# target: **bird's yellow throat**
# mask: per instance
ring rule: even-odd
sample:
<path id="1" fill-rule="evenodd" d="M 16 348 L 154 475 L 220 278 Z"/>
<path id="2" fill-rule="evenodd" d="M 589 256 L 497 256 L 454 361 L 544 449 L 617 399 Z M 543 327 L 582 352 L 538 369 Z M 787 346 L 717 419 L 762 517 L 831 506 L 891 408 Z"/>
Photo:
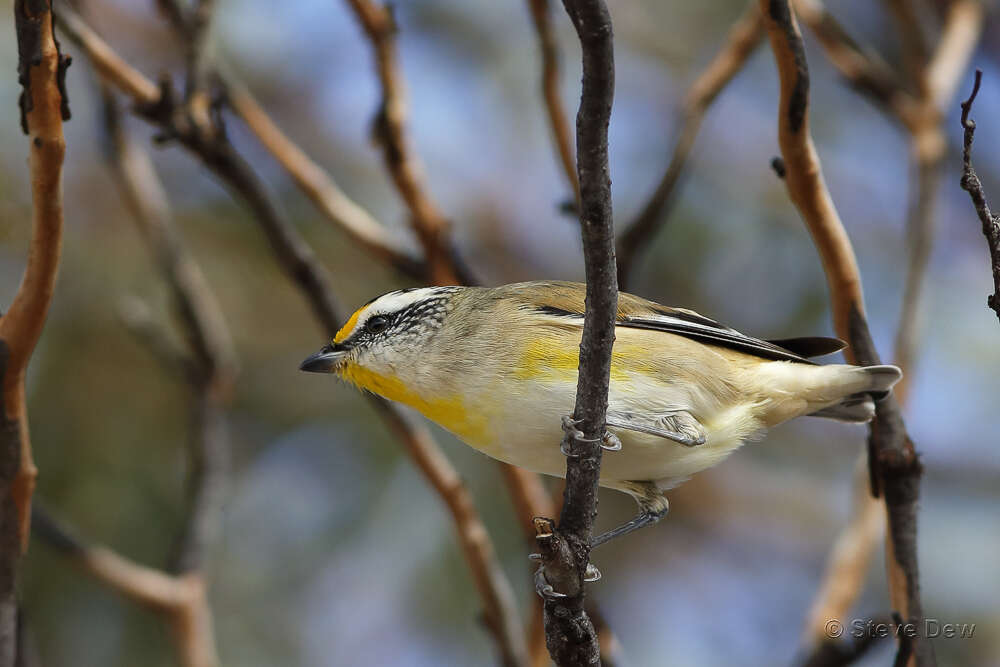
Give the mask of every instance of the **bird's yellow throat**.
<path id="1" fill-rule="evenodd" d="M 476 443 L 484 441 L 488 435 L 486 415 L 467 409 L 462 396 L 458 394 L 430 399 L 419 395 L 397 378 L 383 375 L 362 367 L 356 364 L 348 362 L 341 367 L 338 373 L 342 378 L 361 388 L 393 401 L 397 401 L 415 409 L 425 416 L 458 436 L 467 442 Z"/>

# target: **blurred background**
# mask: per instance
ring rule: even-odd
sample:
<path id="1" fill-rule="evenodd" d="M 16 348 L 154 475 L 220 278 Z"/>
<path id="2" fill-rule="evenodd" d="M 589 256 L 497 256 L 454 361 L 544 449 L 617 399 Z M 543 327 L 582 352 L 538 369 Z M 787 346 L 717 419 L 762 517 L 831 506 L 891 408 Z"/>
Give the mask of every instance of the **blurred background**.
<path id="1" fill-rule="evenodd" d="M 211 597 L 222 660 L 229 665 L 494 665 L 494 645 L 478 620 L 480 604 L 442 504 L 364 399 L 331 377 L 301 374 L 297 364 L 325 341 L 305 302 L 281 272 L 249 212 L 182 149 L 170 145 L 153 153 L 185 237 L 221 301 L 237 347 L 242 371 L 230 417 L 235 457 L 223 541 L 210 556 Z M 31 424 L 42 502 L 85 536 L 150 565 L 163 566 L 183 515 L 189 385 L 167 373 L 120 322 L 121 302 L 136 296 L 152 305 L 155 318 L 169 323 L 168 294 L 130 218 L 105 160 L 96 82 L 85 58 L 72 46 L 65 176 L 66 238 L 55 302 L 29 377 Z M 804 419 L 782 426 L 672 493 L 668 520 L 594 553 L 605 578 L 591 590 L 632 665 L 774 665 L 791 663 L 830 546 L 849 513 L 853 465 L 867 431 L 856 426 Z M 576 220 L 559 210 L 570 193 L 556 162 L 538 88 L 540 61 L 525 1 L 410 0 L 396 5 L 401 59 L 410 97 L 411 129 L 431 192 L 451 220 L 460 253 L 488 285 L 539 278 L 583 279 Z M 1000 665 L 1000 518 L 1000 459 L 996 426 L 1000 327 L 985 302 L 992 287 L 985 243 L 967 194 L 959 189 L 961 132 L 956 100 L 945 124 L 951 149 L 934 215 L 937 230 L 918 330 L 918 350 L 905 417 L 926 467 L 921 496 L 920 555 L 926 614 L 943 622 L 976 623 L 975 637 L 935 642 L 942 665 Z M 675 209 L 635 272 L 631 291 L 663 303 L 690 307 L 761 338 L 832 334 L 826 287 L 815 249 L 769 162 L 776 153 L 776 78 L 772 55 L 761 47 L 710 111 L 695 147 Z M 212 32 L 214 53 L 247 83 L 281 127 L 377 218 L 407 236 L 406 213 L 369 138 L 380 96 L 368 45 L 344 2 L 221 0 Z M 671 155 L 682 93 L 719 48 L 744 1 L 611 0 L 616 33 L 617 91 L 610 133 L 615 217 L 619 227 L 635 217 Z M 876 344 L 889 359 L 905 276 L 908 138 L 896 125 L 843 84 L 805 32 L 812 79 L 813 130 L 830 188 L 858 254 Z M 22 598 L 44 665 L 169 665 L 175 662 L 168 630 L 152 612 L 133 606 L 82 575 L 42 543 L 34 542 L 23 565 Z M 371 260 L 320 216 L 238 121 L 229 122 L 230 133 L 333 275 L 346 312 L 382 292 L 411 284 Z M 16 52 L 9 8 L 3 16 L 0 142 L 0 303 L 10 303 L 24 265 L 30 215 L 25 141 L 16 122 Z M 526 617 L 531 598 L 530 567 L 508 495 L 493 462 L 437 430 L 441 444 L 472 489 Z M 91 1 L 94 26 L 146 76 L 182 71 L 180 51 L 151 0 Z M 976 167 L 995 204 L 1000 207 L 1000 86 L 998 25 L 990 18 L 973 64 L 985 71 L 977 106 Z M 832 8 L 854 35 L 896 64 L 900 45 L 881 4 L 850 0 Z M 563 53 L 562 94 L 568 113 L 575 114 L 580 76 L 577 40 L 560 6 L 551 11 Z M 880 551 L 854 616 L 889 611 Z M 602 490 L 599 526 L 616 524 L 634 512 L 630 498 Z M 888 665 L 894 648 L 887 641 L 862 664 Z M 150 127 L 130 117 L 128 130 L 148 141 Z M 958 96 L 966 97 L 973 77 L 966 72 Z"/>

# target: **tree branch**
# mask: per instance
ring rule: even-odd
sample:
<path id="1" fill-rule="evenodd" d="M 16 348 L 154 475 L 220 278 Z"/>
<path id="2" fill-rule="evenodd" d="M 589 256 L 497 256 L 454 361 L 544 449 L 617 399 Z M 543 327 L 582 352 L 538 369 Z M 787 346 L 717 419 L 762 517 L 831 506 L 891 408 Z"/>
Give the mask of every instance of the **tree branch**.
<path id="1" fill-rule="evenodd" d="M 671 159 L 656 189 L 635 220 L 626 226 L 617 243 L 618 266 L 618 283 L 624 288 L 641 252 L 647 248 L 652 239 L 667 219 L 676 189 L 706 113 L 719 94 L 739 72 L 762 39 L 764 34 L 762 18 L 756 0 L 750 0 L 746 9 L 730 30 L 726 43 L 705 69 L 691 85 L 684 99 L 681 111 L 681 128 L 678 134 Z"/>
<path id="2" fill-rule="evenodd" d="M 597 494 L 601 460 L 618 294 L 608 157 L 608 128 L 614 93 L 614 61 L 611 17 L 603 0 L 563 0 L 581 42 L 583 63 L 583 80 L 580 106 L 577 118 L 577 168 L 581 191 L 580 219 L 587 282 L 585 319 L 580 350 L 578 384 L 573 418 L 583 436 L 575 436 L 576 429 L 566 429 L 563 449 L 569 451 L 564 502 L 557 531 L 549 531 L 543 522 L 537 539 L 542 556 L 542 575 L 562 597 L 549 597 L 545 603 L 546 646 L 557 665 L 599 664 L 600 656 L 597 634 L 584 608 L 584 580 L 588 565 L 593 523 L 597 510 Z"/>
<path id="3" fill-rule="evenodd" d="M 808 128 L 808 100 L 809 76 L 800 34 L 787 0 L 761 0 L 761 9 L 766 15 L 766 23 L 781 82 L 779 122 L 779 141 L 787 170 L 785 181 L 791 198 L 807 225 L 821 256 L 830 289 L 836 332 L 850 342 L 849 360 L 866 365 L 880 363 L 865 318 L 860 275 L 851 245 L 823 180 L 821 168 Z M 869 443 L 869 461 L 874 494 L 884 494 L 887 507 L 891 548 L 887 556 L 891 598 L 902 617 L 919 625 L 923 616 L 920 599 L 916 546 L 916 506 L 921 468 L 915 449 L 907 434 L 895 399 L 891 394 L 878 403 Z M 913 646 L 916 665 L 934 665 L 933 650 L 927 638 L 917 637 Z"/>
<path id="4" fill-rule="evenodd" d="M 794 0 L 795 11 L 816 37 L 829 61 L 840 73 L 852 88 L 866 97 L 878 107 L 886 111 L 912 132 L 921 122 L 921 111 L 918 100 L 899 82 L 897 74 L 881 59 L 869 49 L 863 49 L 825 8 L 820 0 Z"/>
<path id="5" fill-rule="evenodd" d="M 579 206 L 580 190 L 569 127 L 559 92 L 559 55 L 558 44 L 551 20 L 548 0 L 529 0 L 528 4 L 537 36 L 542 65 L 541 90 L 546 110 L 553 142 L 564 174 L 573 194 L 574 203 Z"/>
<path id="6" fill-rule="evenodd" d="M 221 531 L 222 515 L 228 484 L 231 449 L 225 412 L 232 395 L 237 373 L 236 357 L 231 338 L 220 307 L 193 257 L 186 249 L 173 223 L 166 194 L 148 155 L 125 131 L 114 96 L 102 85 L 105 123 L 110 144 L 109 159 L 137 226 L 171 292 L 175 309 L 193 360 L 186 376 L 192 385 L 192 424 L 187 518 L 172 562 L 179 573 L 200 569 L 205 551 L 216 542 Z"/>
<path id="7" fill-rule="evenodd" d="M 411 223 L 423 247 L 432 282 L 442 285 L 473 283 L 451 249 L 448 233 L 449 223 L 427 192 L 423 179 L 423 167 L 412 148 L 406 125 L 408 113 L 404 82 L 398 61 L 396 46 L 397 27 L 391 8 L 377 4 L 374 0 L 347 0 L 370 42 L 375 57 L 377 72 L 382 92 L 382 101 L 374 123 L 375 136 L 382 148 L 385 165 L 411 214 Z"/>
<path id="8" fill-rule="evenodd" d="M 32 198 L 32 229 L 25 272 L 8 310 L 0 319 L 0 488 L 0 666 L 12 666 L 17 658 L 17 624 L 16 579 L 20 556 L 27 547 L 30 529 L 30 510 L 37 472 L 32 455 L 24 384 L 28 363 L 42 332 L 54 289 L 60 256 L 63 225 L 62 170 L 65 147 L 62 125 L 69 117 L 69 106 L 65 91 L 65 73 L 71 59 L 62 55 L 53 31 L 54 18 L 49 0 L 15 0 L 13 7 L 18 51 L 18 80 L 23 89 L 19 100 L 21 128 L 30 139 L 28 161 Z"/>
<path id="9" fill-rule="evenodd" d="M 355 241 L 374 257 L 385 262 L 412 277 L 422 280 L 427 279 L 427 268 L 424 262 L 404 247 L 401 242 L 367 211 L 352 200 L 340 189 L 330 176 L 283 133 L 242 84 L 235 84 L 227 77 L 226 87 L 228 103 L 261 143 L 286 170 L 295 182 L 329 221 L 341 228 Z"/>
<path id="10" fill-rule="evenodd" d="M 212 617 L 207 598 L 206 585 L 202 575 L 196 572 L 174 575 L 138 564 L 105 547 L 83 542 L 58 523 L 41 507 L 36 507 L 33 512 L 37 538 L 70 560 L 85 573 L 128 600 L 156 611 L 168 619 L 174 634 L 179 663 L 185 667 L 216 667 L 220 664 L 215 645 Z"/>
<path id="11" fill-rule="evenodd" d="M 992 214 L 982 185 L 972 165 L 971 154 L 976 122 L 969 118 L 971 108 L 980 88 L 982 73 L 977 69 L 973 89 L 968 99 L 961 104 L 962 112 L 961 121 L 964 133 L 963 152 L 963 167 L 960 187 L 968 192 L 982 225 L 982 231 L 987 240 L 994 283 L 994 293 L 987 298 L 987 306 L 993 310 L 1000 321 L 1000 217 Z"/>

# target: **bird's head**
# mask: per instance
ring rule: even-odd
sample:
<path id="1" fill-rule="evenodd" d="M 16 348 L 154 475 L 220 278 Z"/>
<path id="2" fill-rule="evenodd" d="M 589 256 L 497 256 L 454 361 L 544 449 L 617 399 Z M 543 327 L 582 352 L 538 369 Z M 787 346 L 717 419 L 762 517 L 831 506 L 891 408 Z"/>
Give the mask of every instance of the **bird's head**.
<path id="1" fill-rule="evenodd" d="M 300 369 L 307 372 L 332 373 L 366 388 L 385 395 L 374 383 L 403 379 L 415 372 L 435 333 L 442 327 L 449 312 L 451 299 L 461 288 L 451 287 L 427 287 L 399 290 L 382 295 L 359 308 L 336 334 L 333 340 L 319 351 L 302 362 Z"/>

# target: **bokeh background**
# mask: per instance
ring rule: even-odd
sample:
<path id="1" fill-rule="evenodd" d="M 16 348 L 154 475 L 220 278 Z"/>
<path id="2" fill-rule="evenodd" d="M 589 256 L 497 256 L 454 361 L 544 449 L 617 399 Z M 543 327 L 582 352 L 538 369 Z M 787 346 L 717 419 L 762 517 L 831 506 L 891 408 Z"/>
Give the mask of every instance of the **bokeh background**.
<path id="1" fill-rule="evenodd" d="M 223 541 L 210 558 L 211 594 L 222 658 L 229 665 L 489 665 L 496 660 L 491 640 L 478 621 L 479 603 L 441 503 L 361 396 L 329 377 L 301 374 L 297 363 L 325 341 L 304 300 L 280 273 L 256 224 L 202 167 L 177 146 L 154 152 L 181 229 L 222 302 L 243 366 L 231 417 L 235 460 Z M 167 373 L 120 323 L 120 304 L 137 295 L 168 323 L 167 294 L 130 219 L 105 161 L 93 73 L 80 56 L 68 73 L 73 118 L 67 129 L 65 254 L 49 324 L 31 367 L 28 390 L 41 500 L 85 536 L 152 565 L 163 565 L 182 516 L 188 385 Z M 606 578 L 592 590 L 632 665 L 790 664 L 829 546 L 849 514 L 852 469 L 866 432 L 864 428 L 802 419 L 783 426 L 673 493 L 668 520 L 594 554 Z M 525 1 L 409 0 L 395 7 L 415 141 L 432 192 L 451 219 L 462 255 L 489 284 L 541 278 L 582 279 L 579 230 L 558 207 L 569 195 L 554 157 L 537 85 L 540 64 Z M 919 354 L 905 415 L 926 467 L 921 501 L 920 552 L 926 611 L 943 622 L 977 623 L 974 639 L 936 641 L 942 665 L 1000 665 L 1000 542 L 997 410 L 1000 327 L 984 303 L 991 286 L 985 244 L 967 195 L 958 188 L 960 132 L 956 102 L 946 124 L 951 151 L 935 214 L 937 232 L 919 327 Z M 824 280 L 813 244 L 768 163 L 776 153 L 776 75 L 770 51 L 762 47 L 712 108 L 698 140 L 676 208 L 636 272 L 632 291 L 667 304 L 685 305 L 761 337 L 832 334 Z M 246 81 L 283 128 L 361 204 L 405 235 L 405 212 L 368 137 L 379 95 L 367 44 L 344 2 L 222 0 L 212 34 L 215 53 Z M 681 96 L 744 7 L 743 1 L 613 0 L 618 84 L 610 137 L 615 218 L 622 225 L 640 209 L 669 159 Z M 906 264 L 907 139 L 893 123 L 842 84 L 806 33 L 812 78 L 813 130 L 832 193 L 858 252 L 876 343 L 889 358 Z M 23 602 L 45 665 L 170 665 L 174 659 L 167 629 L 152 612 L 136 608 L 81 575 L 37 541 L 24 561 Z M 230 133 L 336 278 L 337 295 L 348 308 L 408 282 L 373 263 L 325 221 L 239 123 L 231 121 Z M 10 303 L 24 265 L 30 209 L 25 163 L 27 144 L 16 123 L 16 51 L 8 1 L 2 19 L 0 163 L 0 303 Z M 526 613 L 531 594 L 526 550 L 496 465 L 440 431 L 441 444 L 469 484 Z M 99 32 L 148 75 L 180 70 L 179 50 L 151 1 L 101 0 L 90 13 Z M 984 70 L 975 159 L 987 190 L 1000 203 L 1000 84 L 996 22 L 990 19 L 973 63 Z M 897 63 L 899 43 L 879 3 L 850 0 L 832 8 L 857 37 Z M 568 111 L 576 112 L 579 47 L 561 7 L 554 10 L 564 64 L 562 91 Z M 888 612 L 880 553 L 855 615 Z M 602 491 L 600 525 L 615 524 L 634 511 L 629 498 Z M 892 648 L 887 642 L 863 664 L 889 664 Z M 128 129 L 145 138 L 152 133 L 132 119 Z"/>

